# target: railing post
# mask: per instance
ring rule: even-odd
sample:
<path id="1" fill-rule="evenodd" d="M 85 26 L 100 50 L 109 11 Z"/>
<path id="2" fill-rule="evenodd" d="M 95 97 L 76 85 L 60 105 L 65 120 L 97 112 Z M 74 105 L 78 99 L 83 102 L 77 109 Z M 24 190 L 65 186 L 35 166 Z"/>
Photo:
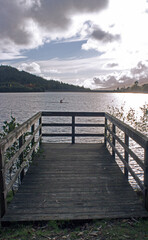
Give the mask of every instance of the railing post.
<path id="1" fill-rule="evenodd" d="M 148 145 L 146 149 L 145 148 L 144 158 L 144 162 L 145 166 L 144 171 L 144 186 L 145 188 L 144 199 L 145 197 L 144 202 L 145 207 L 148 211 Z"/>
<path id="2" fill-rule="evenodd" d="M 114 124 L 112 124 L 112 131 L 115 135 L 116 131 L 116 128 Z M 113 135 L 112 136 L 112 143 L 115 148 L 115 139 Z M 112 149 L 112 155 L 115 159 L 115 152 L 113 148 Z"/>
<path id="3" fill-rule="evenodd" d="M 75 116 L 73 114 L 72 119 L 72 144 L 75 144 Z"/>
<path id="4" fill-rule="evenodd" d="M 34 123 L 31 127 L 31 132 L 33 136 L 35 128 L 35 127 Z M 35 139 L 34 136 L 31 142 L 31 147 L 35 146 L 34 145 Z M 32 158 L 34 156 L 34 152 L 36 151 L 33 151 Z"/>
<path id="5" fill-rule="evenodd" d="M 24 142 L 24 136 L 22 135 L 19 139 L 19 149 L 23 146 Z M 19 160 L 20 158 L 20 165 L 21 165 L 24 159 L 24 153 L 23 151 L 20 155 Z M 20 180 L 22 183 L 22 181 L 24 177 L 24 168 L 20 174 Z"/>
<path id="6" fill-rule="evenodd" d="M 0 215 L 2 218 L 5 213 L 7 208 L 7 202 L 5 196 L 5 188 L 6 190 L 5 181 L 4 164 L 4 156 L 3 156 L 1 148 L 0 149 Z"/>
<path id="7" fill-rule="evenodd" d="M 107 134 L 107 118 L 105 116 L 105 127 L 104 138 L 104 142 L 106 148 L 107 140 L 106 141 Z"/>
<path id="8" fill-rule="evenodd" d="M 42 136 L 42 115 L 39 119 L 39 125 L 41 125 L 41 128 L 39 130 L 39 137 Z M 42 140 L 40 138 L 39 144 L 39 148 L 41 146 Z"/>
<path id="9" fill-rule="evenodd" d="M 129 137 L 125 132 L 124 141 L 127 147 L 129 147 Z M 129 155 L 127 151 L 125 149 L 124 151 L 124 157 L 126 162 L 128 163 L 129 161 Z M 126 178 L 128 179 L 128 171 L 125 165 L 124 168 L 124 173 Z"/>

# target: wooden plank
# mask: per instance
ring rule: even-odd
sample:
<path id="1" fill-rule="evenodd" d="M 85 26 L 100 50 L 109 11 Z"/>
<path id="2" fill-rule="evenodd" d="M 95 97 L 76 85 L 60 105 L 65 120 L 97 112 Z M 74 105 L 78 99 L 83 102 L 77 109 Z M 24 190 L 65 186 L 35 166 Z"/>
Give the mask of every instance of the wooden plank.
<path id="1" fill-rule="evenodd" d="M 85 117 L 104 117 L 105 115 L 105 113 L 103 112 L 47 112 L 43 111 L 42 114 L 42 116 L 65 116 L 63 117 L 67 116 L 65 117 L 69 116 L 70 118 L 70 116 Z"/>
<path id="2" fill-rule="evenodd" d="M 43 133 L 42 136 L 45 137 L 70 137 L 74 136 L 77 137 L 104 137 L 104 133 L 100 134 L 77 134 L 73 135 L 68 133 L 57 133 L 59 134 L 53 133 L 48 134 L 50 133 Z"/>
<path id="3" fill-rule="evenodd" d="M 88 192 L 69 192 L 69 194 L 65 194 L 60 192 L 56 193 L 56 197 L 55 198 L 55 194 L 47 192 L 45 193 L 36 194 L 35 192 L 29 193 L 25 193 L 25 200 L 24 198 L 24 194 L 22 193 L 17 193 L 13 202 L 14 204 L 18 202 L 23 203 L 23 201 L 26 205 L 26 201 L 31 203 L 36 202 L 36 203 L 41 202 L 39 203 L 50 202 L 64 202 L 66 203 L 67 201 L 79 202 L 84 203 L 82 202 L 92 201 L 90 202 L 96 201 L 100 202 L 106 200 L 107 191 L 104 189 L 101 193 L 97 191 L 98 192 L 92 192 L 91 194 Z M 137 198 L 136 197 L 133 201 L 133 192 L 132 194 L 129 190 L 125 196 L 125 192 L 122 196 L 122 197 L 121 201 L 117 201 L 119 200 L 119 198 L 115 197 L 113 202 L 112 198 L 113 203 L 114 202 L 125 202 L 125 203 L 130 202 L 135 202 Z M 117 195 L 120 191 L 121 193 L 121 189 L 119 189 L 116 191 Z"/>
<path id="4" fill-rule="evenodd" d="M 137 211 L 129 212 L 123 213 L 125 212 L 114 211 L 110 212 L 104 211 L 106 212 L 101 211 L 100 213 L 96 213 L 96 211 L 95 211 L 91 213 L 82 213 L 84 212 L 76 213 L 59 213 L 49 214 L 44 213 L 44 215 L 42 214 L 35 214 L 37 213 L 31 214 L 24 214 L 20 216 L 16 215 L 17 220 L 19 216 L 19 222 L 28 222 L 32 221 L 33 218 L 35 222 L 36 221 L 41 221 L 58 220 L 81 220 L 96 219 L 101 219 L 105 218 L 108 219 L 115 218 L 115 219 L 120 217 L 121 218 L 126 218 L 143 217 L 147 217 L 147 215 L 146 213 Z M 12 215 L 8 215 L 8 217 L 5 222 L 14 222 L 14 218 Z"/>
<path id="5" fill-rule="evenodd" d="M 5 162 L 4 155 L 3 156 L 2 152 L 0 147 L 0 216 L 2 217 L 5 213 L 7 207 L 7 203 L 4 192 L 5 192 L 6 188 L 6 184 L 4 180 L 5 178 L 4 166 Z"/>
<path id="6" fill-rule="evenodd" d="M 68 198 L 66 199 L 62 198 L 60 199 L 56 199 L 56 201 L 53 201 L 53 198 L 47 201 L 43 199 L 42 200 L 39 198 L 36 200 L 34 200 L 34 198 L 27 199 L 28 202 L 27 205 L 28 208 L 43 207 L 43 206 L 47 208 L 48 206 L 49 208 L 51 207 L 53 208 L 61 206 L 70 206 L 68 207 L 77 206 L 88 206 L 99 207 L 100 204 L 106 206 L 106 207 L 108 206 L 108 202 L 105 202 L 106 198 L 106 196 L 102 196 L 100 199 L 100 201 L 98 201 L 98 198 L 88 198 L 82 201 L 82 198 L 78 199 L 75 198 L 70 200 L 70 202 Z M 123 202 L 112 201 L 112 206 L 116 205 L 120 206 L 124 205 L 133 205 L 138 204 L 140 203 L 136 200 L 132 201 L 132 203 L 130 199 L 127 200 L 125 196 L 122 201 Z M 21 209 L 23 206 L 25 209 L 26 204 L 26 201 L 22 199 L 24 198 L 19 198 L 19 200 L 18 201 L 17 199 L 13 205 L 13 210 L 14 208 Z M 103 204 L 102 202 L 103 200 Z M 126 204 L 125 202 L 126 200 Z M 133 207 L 135 207 L 134 205 Z"/>
<path id="7" fill-rule="evenodd" d="M 6 187 L 5 193 L 7 196 L 7 194 L 11 189 L 11 188 L 15 182 L 19 175 L 25 167 L 26 166 L 26 162 L 22 162 L 22 163 L 19 168 L 16 172 L 15 174 L 9 183 Z"/>
<path id="8" fill-rule="evenodd" d="M 75 116 L 72 116 L 72 144 L 76 143 L 75 142 Z"/>
<path id="9" fill-rule="evenodd" d="M 25 177 L 21 186 L 8 208 L 6 215 L 2 218 L 2 222 L 30 221 L 53 220 L 64 220 L 68 219 L 72 220 L 79 219 L 92 219 L 111 218 L 134 217 L 139 217 L 148 216 L 148 215 L 137 196 L 129 184 L 116 163 L 113 158 L 105 148 L 103 144 L 46 144 L 42 144 L 42 149 L 41 153 L 35 157 L 32 165 Z"/>
<path id="10" fill-rule="evenodd" d="M 88 206 L 76 205 L 66 206 L 65 204 L 62 206 L 52 207 L 54 206 L 41 206 L 37 208 L 36 205 L 33 209 L 31 205 L 31 207 L 23 208 L 18 208 L 16 207 L 10 210 L 9 209 L 9 214 L 14 214 L 14 209 L 16 215 L 28 214 L 28 215 L 32 213 L 37 214 L 41 214 L 45 213 L 50 215 L 51 214 L 55 214 L 57 211 L 59 215 L 61 213 L 65 213 L 65 214 L 70 212 L 75 214 L 76 213 L 82 213 L 80 212 L 90 213 L 95 212 L 99 214 L 99 213 L 104 212 L 109 212 L 107 211 L 113 212 L 118 211 L 120 214 L 120 211 L 126 213 L 128 213 L 128 208 L 130 208 L 130 211 L 133 212 L 135 211 L 138 205 L 139 204 L 129 204 L 131 203 L 125 204 L 118 204 L 118 206 L 115 202 L 114 206 L 112 203 L 112 208 L 111 210 L 111 206 L 106 203 L 105 205 L 103 201 L 103 203 L 101 203 L 101 210 L 100 208 L 100 204 L 94 205 L 95 206 L 89 205 Z"/>
<path id="11" fill-rule="evenodd" d="M 45 127 L 72 127 L 72 124 L 70 123 L 43 123 L 42 126 Z M 75 127 L 105 127 L 105 124 L 94 124 L 96 123 L 92 124 L 87 124 L 79 123 L 75 123 Z"/>
<path id="12" fill-rule="evenodd" d="M 144 196 L 145 206 L 148 211 L 148 146 L 145 150 L 144 155 L 144 161 L 145 165 L 144 174 L 144 188 L 145 186 L 144 192 Z"/>

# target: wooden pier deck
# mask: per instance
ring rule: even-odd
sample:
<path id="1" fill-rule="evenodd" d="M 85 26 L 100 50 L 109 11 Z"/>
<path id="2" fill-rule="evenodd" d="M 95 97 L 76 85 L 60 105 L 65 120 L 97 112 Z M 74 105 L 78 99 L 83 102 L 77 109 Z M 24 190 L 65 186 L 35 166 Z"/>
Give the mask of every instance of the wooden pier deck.
<path id="1" fill-rule="evenodd" d="M 143 217 L 148 217 L 148 213 L 145 209 L 130 185 L 113 158 L 103 144 L 68 144 L 64 143 L 56 144 L 43 143 L 41 149 L 41 153 L 35 158 L 14 198 L 8 207 L 6 213 L 1 220 L 4 222 L 39 221 L 44 220 L 62 220 L 91 219 L 114 218 Z"/>

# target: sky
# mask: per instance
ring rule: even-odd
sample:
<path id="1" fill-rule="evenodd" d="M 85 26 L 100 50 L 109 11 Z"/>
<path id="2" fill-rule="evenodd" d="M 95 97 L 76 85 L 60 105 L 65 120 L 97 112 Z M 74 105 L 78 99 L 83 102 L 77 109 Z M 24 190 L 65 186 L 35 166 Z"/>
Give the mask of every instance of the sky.
<path id="1" fill-rule="evenodd" d="M 136 80 L 141 84 L 148 83 L 148 0 L 12 0 L 0 0 L 0 65 L 7 65 L 38 75 L 49 80 L 52 79 L 67 83 L 96 89 L 113 88 L 131 86 Z"/>

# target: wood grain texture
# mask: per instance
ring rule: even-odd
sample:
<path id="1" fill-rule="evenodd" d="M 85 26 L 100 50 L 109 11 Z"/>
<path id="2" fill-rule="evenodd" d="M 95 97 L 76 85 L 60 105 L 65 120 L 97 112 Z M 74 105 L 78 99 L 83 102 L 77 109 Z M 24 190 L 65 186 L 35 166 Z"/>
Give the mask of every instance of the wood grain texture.
<path id="1" fill-rule="evenodd" d="M 118 166 L 103 144 L 53 144 L 43 143 L 41 153 L 36 156 L 28 172 L 24 178 L 21 186 L 8 208 L 6 213 L 1 222 L 41 221 L 42 220 L 64 220 L 68 219 L 72 220 L 81 219 L 123 218 L 134 217 L 141 217 L 148 216 L 148 213 L 145 209 Z"/>

